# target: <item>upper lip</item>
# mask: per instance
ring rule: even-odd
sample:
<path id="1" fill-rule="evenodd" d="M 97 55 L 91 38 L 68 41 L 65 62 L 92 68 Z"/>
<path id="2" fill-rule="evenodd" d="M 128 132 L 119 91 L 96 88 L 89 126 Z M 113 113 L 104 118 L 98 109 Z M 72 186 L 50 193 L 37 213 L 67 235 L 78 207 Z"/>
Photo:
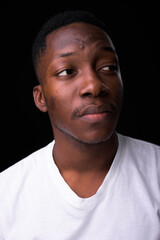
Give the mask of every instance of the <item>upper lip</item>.
<path id="1" fill-rule="evenodd" d="M 106 104 L 103 104 L 99 105 L 90 105 L 85 107 L 79 115 L 80 115 L 80 117 L 87 115 L 94 114 L 109 112 L 111 112 L 111 107 Z"/>

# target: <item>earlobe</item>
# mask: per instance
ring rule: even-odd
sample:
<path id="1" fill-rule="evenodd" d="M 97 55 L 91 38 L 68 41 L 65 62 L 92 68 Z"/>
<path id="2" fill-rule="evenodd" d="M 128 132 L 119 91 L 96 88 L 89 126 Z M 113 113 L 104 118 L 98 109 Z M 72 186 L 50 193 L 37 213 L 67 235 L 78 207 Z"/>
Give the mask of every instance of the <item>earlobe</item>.
<path id="1" fill-rule="evenodd" d="M 41 85 L 38 85 L 34 87 L 33 90 L 33 96 L 35 104 L 39 110 L 43 112 L 47 112 L 47 107 L 43 92 Z"/>

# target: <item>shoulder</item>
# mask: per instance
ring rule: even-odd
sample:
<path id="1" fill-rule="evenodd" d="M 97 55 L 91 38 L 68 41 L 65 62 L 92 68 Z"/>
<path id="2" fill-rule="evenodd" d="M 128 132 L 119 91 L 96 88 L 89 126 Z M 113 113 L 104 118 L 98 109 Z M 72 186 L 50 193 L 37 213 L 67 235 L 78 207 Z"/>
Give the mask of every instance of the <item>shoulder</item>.
<path id="1" fill-rule="evenodd" d="M 12 188 L 15 183 L 17 184 L 20 184 L 20 180 L 23 181 L 21 180 L 27 176 L 28 175 L 38 170 L 36 169 L 42 167 L 43 163 L 47 157 L 48 153 L 52 150 L 54 142 L 51 142 L 46 146 L 36 151 L 25 158 L 21 160 L 7 169 L 0 173 L 0 187 L 2 190 L 4 186 L 6 189 L 8 185 L 12 185 Z"/>
<path id="2" fill-rule="evenodd" d="M 124 145 L 126 149 L 124 150 L 128 151 L 126 150 L 130 151 L 130 154 L 142 156 L 145 156 L 147 158 L 151 157 L 156 159 L 159 160 L 160 156 L 160 146 L 157 145 L 152 143 L 141 140 L 126 136 L 119 134 L 118 135 L 119 139 L 122 143 L 123 147 Z"/>
<path id="3" fill-rule="evenodd" d="M 44 176 L 48 168 L 47 162 L 48 162 L 52 155 L 52 152 L 54 141 L 43 148 L 40 149 L 18 162 L 4 171 L 0 173 L 0 232 L 6 231 L 5 228 L 9 229 L 10 225 L 14 224 L 15 219 L 22 214 L 25 209 L 35 198 L 35 204 L 37 203 L 38 193 L 41 192 L 42 186 L 45 185 L 44 182 L 46 176 Z"/>
<path id="4" fill-rule="evenodd" d="M 136 139 L 131 137 L 120 135 L 122 134 L 118 134 L 119 140 L 121 143 L 123 149 L 124 155 L 124 161 L 126 165 L 130 164 L 130 166 L 135 166 L 140 172 L 147 173 L 147 171 L 150 176 L 153 174 L 154 176 L 157 175 L 159 179 L 160 177 L 160 146 L 141 140 Z"/>
<path id="5" fill-rule="evenodd" d="M 128 167 L 134 169 L 139 172 L 142 177 L 143 174 L 144 178 L 148 178 L 149 181 L 155 179 L 159 179 L 158 181 L 160 182 L 160 146 L 144 141 L 133 138 L 119 134 L 118 133 L 119 140 L 121 143 L 124 153 L 124 164 Z"/>

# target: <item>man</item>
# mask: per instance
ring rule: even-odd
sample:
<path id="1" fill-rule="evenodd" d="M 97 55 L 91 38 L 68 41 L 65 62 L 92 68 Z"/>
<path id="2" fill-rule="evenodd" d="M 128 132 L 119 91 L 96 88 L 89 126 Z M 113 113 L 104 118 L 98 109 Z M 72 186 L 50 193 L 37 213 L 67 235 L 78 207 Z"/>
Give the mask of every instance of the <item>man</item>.
<path id="1" fill-rule="evenodd" d="M 32 154 L 18 163 L 1 173 L 0 180 L 0 239 L 8 240 L 12 239 L 21 240 L 41 239 L 72 240 L 102 240 L 107 239 L 122 240 L 144 240 L 160 240 L 160 180 L 159 176 L 160 166 L 160 147 L 149 143 L 126 137 L 116 133 L 116 127 L 121 110 L 123 92 L 123 88 L 118 59 L 115 48 L 107 32 L 105 25 L 92 15 L 85 12 L 74 11 L 59 14 L 51 19 L 43 26 L 36 39 L 33 48 L 33 61 L 39 84 L 34 87 L 33 93 L 36 106 L 43 112 L 48 111 L 55 139 L 52 143 Z"/>

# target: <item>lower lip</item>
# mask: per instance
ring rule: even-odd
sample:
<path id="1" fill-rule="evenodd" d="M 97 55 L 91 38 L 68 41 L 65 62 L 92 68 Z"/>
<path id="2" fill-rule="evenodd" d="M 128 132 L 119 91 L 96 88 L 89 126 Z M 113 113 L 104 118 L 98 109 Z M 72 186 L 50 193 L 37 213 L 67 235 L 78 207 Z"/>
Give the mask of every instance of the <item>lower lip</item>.
<path id="1" fill-rule="evenodd" d="M 81 119 L 88 122 L 101 122 L 106 120 L 110 114 L 109 112 L 106 112 L 104 113 L 90 114 L 82 116 Z"/>

